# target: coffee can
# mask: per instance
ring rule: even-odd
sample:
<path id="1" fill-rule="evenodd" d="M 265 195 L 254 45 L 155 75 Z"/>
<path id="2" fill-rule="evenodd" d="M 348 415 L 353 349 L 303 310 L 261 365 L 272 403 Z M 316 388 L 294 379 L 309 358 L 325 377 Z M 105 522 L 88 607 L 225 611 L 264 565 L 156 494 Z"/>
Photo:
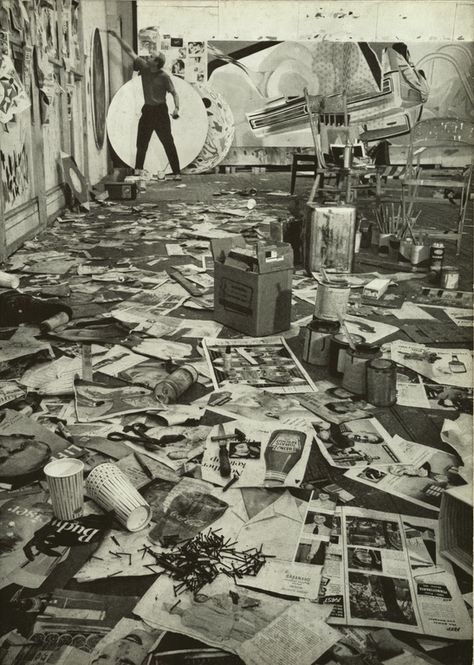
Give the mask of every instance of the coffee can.
<path id="1" fill-rule="evenodd" d="M 346 356 L 346 352 L 350 347 L 347 337 L 344 333 L 339 332 L 331 336 L 330 342 L 328 367 L 331 374 L 338 375 L 342 375 L 344 372 L 344 368 Z M 351 336 L 356 345 L 364 342 L 364 338 L 360 335 L 352 334 Z"/>
<path id="2" fill-rule="evenodd" d="M 414 272 L 423 272 L 428 270 L 430 262 L 430 249 L 427 245 L 413 244 L 411 250 L 410 260 L 411 264 L 411 270 Z"/>
<path id="3" fill-rule="evenodd" d="M 329 353 L 331 336 L 339 331 L 340 326 L 339 322 L 331 321 L 326 321 L 314 318 L 312 322 L 305 327 L 303 332 L 304 338 L 304 342 L 302 358 L 307 363 L 317 366 L 324 366 L 328 364 L 329 360 Z"/>
<path id="4" fill-rule="evenodd" d="M 411 238 L 401 239 L 399 246 L 397 262 L 401 265 L 411 263 L 411 257 L 413 242 Z"/>
<path id="5" fill-rule="evenodd" d="M 394 362 L 388 359 L 376 358 L 369 361 L 366 366 L 367 392 L 367 401 L 376 406 L 387 407 L 394 405 L 397 401 L 396 380 L 396 366 Z"/>
<path id="6" fill-rule="evenodd" d="M 314 312 L 314 318 L 329 321 L 338 321 L 345 316 L 350 294 L 350 287 L 349 282 L 345 281 L 333 282 L 321 281 L 318 286 L 316 296 Z"/>
<path id="7" fill-rule="evenodd" d="M 154 389 L 154 398 L 165 404 L 171 403 L 175 403 L 179 397 L 187 391 L 198 379 L 198 373 L 192 365 L 185 365 L 172 372 L 168 377 L 157 384 Z"/>
<path id="8" fill-rule="evenodd" d="M 455 266 L 443 266 L 441 270 L 441 288 L 449 289 L 453 290 L 458 288 L 459 284 L 459 268 Z"/>
<path id="9" fill-rule="evenodd" d="M 438 276 L 441 272 L 445 253 L 445 245 L 441 242 L 435 242 L 431 245 L 430 252 L 430 270 L 438 274 Z"/>
<path id="10" fill-rule="evenodd" d="M 366 378 L 367 362 L 380 353 L 380 347 L 366 344 L 358 344 L 355 349 L 350 348 L 346 349 L 344 365 L 344 371 L 342 383 L 343 388 L 357 395 L 365 395 L 367 389 Z"/>

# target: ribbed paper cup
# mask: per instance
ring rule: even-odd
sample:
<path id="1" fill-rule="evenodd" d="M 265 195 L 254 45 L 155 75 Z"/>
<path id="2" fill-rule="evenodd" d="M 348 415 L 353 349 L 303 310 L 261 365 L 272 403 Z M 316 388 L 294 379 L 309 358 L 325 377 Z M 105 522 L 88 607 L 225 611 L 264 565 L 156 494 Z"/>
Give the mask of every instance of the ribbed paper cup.
<path id="1" fill-rule="evenodd" d="M 132 532 L 139 531 L 147 526 L 151 520 L 152 514 L 151 508 L 118 467 L 110 463 L 104 463 L 93 468 L 86 481 L 87 495 L 107 511 L 113 511 L 122 525 Z"/>
<path id="2" fill-rule="evenodd" d="M 84 493 L 84 487 L 83 476 L 84 466 L 83 462 L 77 459 L 59 459 L 51 462 L 45 466 L 44 471 L 47 481 L 50 493 L 54 515 L 59 519 L 64 520 L 73 520 L 81 517 L 83 513 Z"/>

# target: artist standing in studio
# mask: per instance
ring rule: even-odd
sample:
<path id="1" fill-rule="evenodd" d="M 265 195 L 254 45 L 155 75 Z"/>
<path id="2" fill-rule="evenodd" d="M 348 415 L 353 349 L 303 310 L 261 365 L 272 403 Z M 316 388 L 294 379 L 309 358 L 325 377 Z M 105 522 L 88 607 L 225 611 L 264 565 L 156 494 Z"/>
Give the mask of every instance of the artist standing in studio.
<path id="1" fill-rule="evenodd" d="M 134 69 L 140 72 L 145 102 L 139 122 L 137 136 L 137 151 L 135 165 L 135 171 L 142 171 L 148 147 L 153 131 L 155 131 L 164 148 L 175 180 L 181 180 L 179 160 L 171 130 L 171 126 L 166 99 L 167 92 L 172 95 L 175 108 L 171 115 L 175 119 L 179 117 L 179 98 L 170 76 L 162 69 L 165 63 L 165 57 L 163 53 L 158 53 L 145 57 L 139 57 L 129 45 L 113 30 L 106 31 L 116 38 L 120 43 L 123 49 L 134 61 Z"/>

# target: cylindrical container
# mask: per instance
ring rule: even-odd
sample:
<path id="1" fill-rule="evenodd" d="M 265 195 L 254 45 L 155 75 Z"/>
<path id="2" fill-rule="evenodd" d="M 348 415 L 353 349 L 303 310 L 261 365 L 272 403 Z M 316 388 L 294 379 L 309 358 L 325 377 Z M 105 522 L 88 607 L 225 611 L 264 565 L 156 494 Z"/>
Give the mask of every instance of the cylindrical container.
<path id="1" fill-rule="evenodd" d="M 343 388 L 357 395 L 364 395 L 366 392 L 366 370 L 367 362 L 375 357 L 380 351 L 379 347 L 375 347 L 365 344 L 357 345 L 356 349 L 348 348 L 346 351 L 346 355 L 344 363 L 344 373 L 342 383 Z"/>
<path id="2" fill-rule="evenodd" d="M 355 235 L 355 242 L 354 249 L 354 253 L 357 254 L 360 252 L 361 243 L 362 233 L 361 231 L 357 231 Z"/>
<path id="3" fill-rule="evenodd" d="M 85 483 L 87 495 L 107 511 L 113 511 L 122 525 L 132 532 L 140 531 L 148 525 L 152 517 L 152 511 L 150 506 L 134 487 L 122 471 L 112 463 L 103 463 L 93 468 Z"/>
<path id="4" fill-rule="evenodd" d="M 343 168 L 348 169 L 350 169 L 352 165 L 352 158 L 353 154 L 352 152 L 352 148 L 349 144 L 344 147 L 343 158 Z"/>
<path id="5" fill-rule="evenodd" d="M 376 358 L 367 362 L 366 371 L 367 369 L 367 401 L 376 406 L 383 407 L 388 407 L 393 405 L 397 402 L 396 379 L 396 366 L 394 362 L 390 360 L 381 358 Z"/>
<path id="6" fill-rule="evenodd" d="M 314 318 L 330 321 L 337 321 L 345 316 L 350 294 L 350 288 L 349 283 L 345 281 L 335 282 L 320 281 L 318 286 L 316 295 L 314 313 Z"/>
<path id="7" fill-rule="evenodd" d="M 411 254 L 413 243 L 412 238 L 405 238 L 400 241 L 398 256 L 398 263 L 402 265 L 411 263 Z"/>
<path id="8" fill-rule="evenodd" d="M 1 271 L 0 272 L 0 287 L 5 288 L 11 288 L 15 289 L 19 287 L 20 283 L 20 279 L 17 275 L 11 274 Z"/>
<path id="9" fill-rule="evenodd" d="M 455 266 L 443 266 L 441 272 L 441 288 L 454 290 L 458 288 L 459 284 L 459 268 Z"/>
<path id="10" fill-rule="evenodd" d="M 41 332 L 45 333 L 64 325 L 69 322 L 70 318 L 69 313 L 65 311 L 61 311 L 56 314 L 48 319 L 45 320 L 40 323 L 40 328 Z"/>
<path id="11" fill-rule="evenodd" d="M 389 255 L 391 234 L 384 233 L 380 233 L 379 235 L 378 246 L 378 253 L 382 255 Z"/>
<path id="12" fill-rule="evenodd" d="M 430 271 L 439 274 L 441 273 L 445 252 L 445 245 L 441 242 L 435 242 L 431 245 L 430 252 Z"/>
<path id="13" fill-rule="evenodd" d="M 430 248 L 425 245 L 413 244 L 411 250 L 410 260 L 411 264 L 411 270 L 414 272 L 424 272 L 429 269 L 430 259 Z"/>
<path id="14" fill-rule="evenodd" d="M 332 335 L 330 340 L 329 359 L 329 370 L 331 374 L 338 375 L 342 375 L 344 371 L 344 367 L 346 356 L 346 352 L 350 347 L 345 333 L 337 333 Z M 356 345 L 364 343 L 364 339 L 361 335 L 352 334 L 351 336 Z"/>
<path id="15" fill-rule="evenodd" d="M 304 361 L 317 366 L 324 366 L 328 364 L 329 358 L 330 339 L 332 335 L 338 332 L 340 327 L 339 322 L 326 321 L 317 319 L 313 319 L 313 321 L 304 328 L 304 344 L 302 357 Z"/>
<path id="16" fill-rule="evenodd" d="M 69 459 L 66 458 L 57 460 L 51 462 L 44 467 L 44 471 L 49 489 L 54 514 L 58 519 L 65 520 L 73 520 L 81 517 L 83 513 L 84 493 L 84 484 L 83 477 L 84 465 L 82 461 L 74 458 Z"/>
<path id="17" fill-rule="evenodd" d="M 154 398 L 165 404 L 171 403 L 175 403 L 180 396 L 185 393 L 188 388 L 196 382 L 198 378 L 198 373 L 192 365 L 185 365 L 172 372 L 168 377 L 157 384 L 154 389 Z"/>
<path id="18" fill-rule="evenodd" d="M 389 257 L 395 262 L 398 258 L 399 249 L 400 245 L 400 240 L 396 237 L 392 235 L 390 238 L 389 243 Z"/>
<path id="19" fill-rule="evenodd" d="M 302 454 L 305 440 L 305 433 L 293 430 L 275 430 L 272 434 L 264 452 L 265 468 L 264 485 L 279 485 L 283 484 L 288 474 L 300 459 Z"/>
<path id="20" fill-rule="evenodd" d="M 374 224 L 372 225 L 371 234 L 371 245 L 374 246 L 378 246 L 379 242 L 380 231 L 378 227 Z"/>

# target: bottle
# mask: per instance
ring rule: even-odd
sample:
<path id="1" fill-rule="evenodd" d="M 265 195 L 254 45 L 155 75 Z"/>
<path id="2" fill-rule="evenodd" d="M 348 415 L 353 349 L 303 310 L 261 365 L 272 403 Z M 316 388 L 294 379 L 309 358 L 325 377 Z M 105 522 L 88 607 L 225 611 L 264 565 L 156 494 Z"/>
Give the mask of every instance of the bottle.
<path id="1" fill-rule="evenodd" d="M 451 372 L 454 373 L 466 373 L 467 371 L 465 364 L 461 361 L 459 361 L 458 357 L 456 354 L 452 354 L 452 359 L 449 363 L 449 367 Z"/>
<path id="2" fill-rule="evenodd" d="M 279 485 L 283 484 L 287 476 L 302 456 L 304 443 L 306 437 L 304 433 L 292 430 L 276 430 L 272 434 L 265 450 L 264 456 L 266 468 L 264 480 L 265 485 Z"/>

